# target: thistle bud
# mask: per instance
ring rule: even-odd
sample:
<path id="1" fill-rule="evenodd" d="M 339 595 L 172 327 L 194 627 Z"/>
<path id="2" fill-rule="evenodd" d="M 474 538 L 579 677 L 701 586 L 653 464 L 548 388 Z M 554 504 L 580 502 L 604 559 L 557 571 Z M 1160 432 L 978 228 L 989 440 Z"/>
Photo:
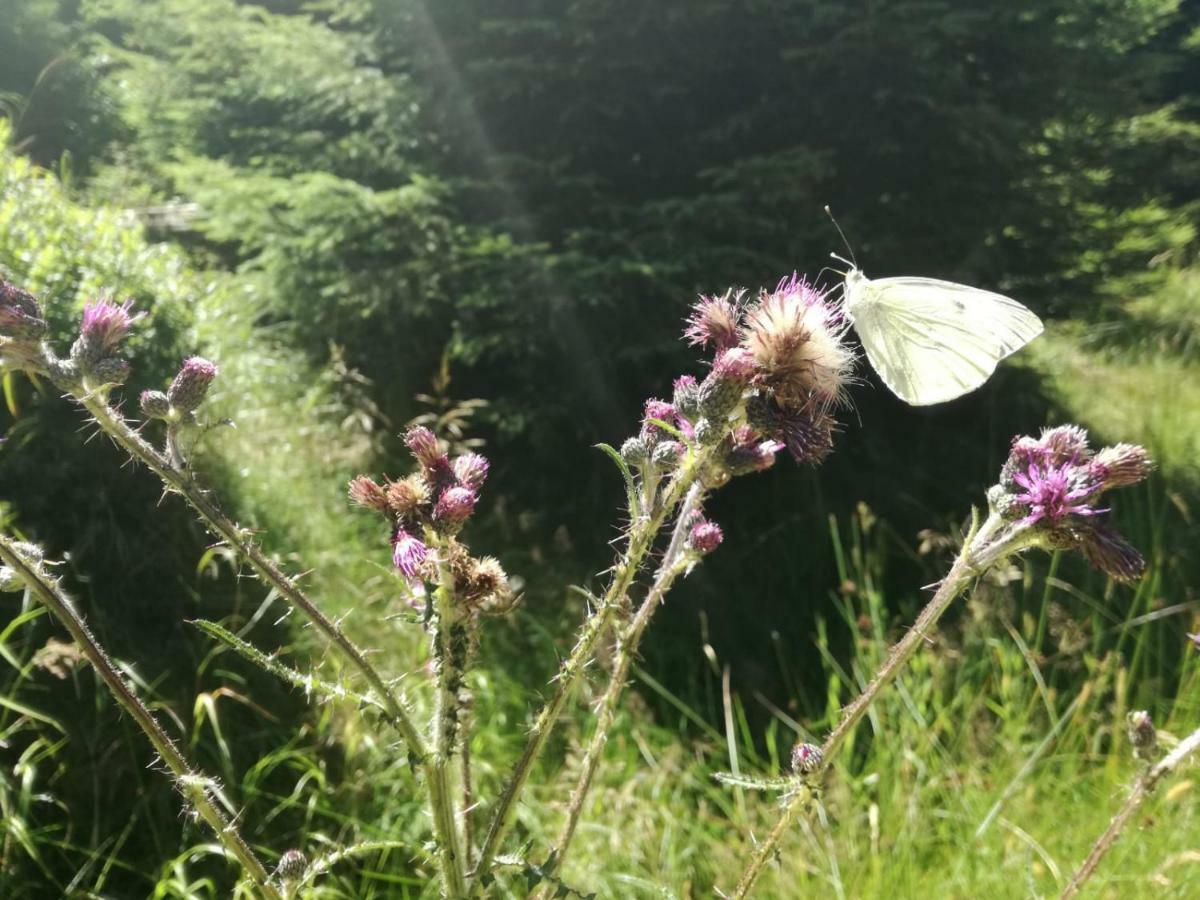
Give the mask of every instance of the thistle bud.
<path id="1" fill-rule="evenodd" d="M 25 343 L 38 341 L 45 334 L 47 326 L 37 301 L 31 294 L 4 280 L 0 280 L 0 337 L 5 337 Z"/>
<path id="2" fill-rule="evenodd" d="M 347 493 L 350 501 L 356 505 L 365 508 L 373 509 L 386 514 L 389 510 L 388 497 L 384 488 L 367 475 L 359 475 L 349 482 Z"/>
<path id="3" fill-rule="evenodd" d="M 24 583 L 14 570 L 7 566 L 0 565 L 0 592 L 16 592 L 21 591 L 24 587 Z"/>
<path id="4" fill-rule="evenodd" d="M 684 451 L 684 447 L 680 442 L 672 440 L 661 442 L 655 446 L 652 455 L 652 462 L 656 467 L 667 469 L 675 465 Z"/>
<path id="5" fill-rule="evenodd" d="M 797 775 L 803 775 L 811 773 L 820 768 L 823 760 L 823 756 L 821 748 L 813 744 L 807 743 L 797 743 L 792 750 L 791 761 L 793 773 Z"/>
<path id="6" fill-rule="evenodd" d="M 1127 717 L 1127 726 L 1128 736 L 1133 748 L 1134 756 L 1138 759 L 1144 761 L 1151 761 L 1157 753 L 1158 746 L 1156 730 L 1148 711 L 1130 711 Z"/>
<path id="7" fill-rule="evenodd" d="M 305 855 L 298 850 L 293 849 L 285 852 L 279 861 L 274 874 L 279 881 L 285 884 L 295 883 L 304 877 L 308 868 L 308 861 Z"/>
<path id="8" fill-rule="evenodd" d="M 674 383 L 673 404 L 679 415 L 689 420 L 699 418 L 699 386 L 696 378 L 690 375 L 682 375 Z"/>
<path id="9" fill-rule="evenodd" d="M 434 522 L 442 532 L 456 533 L 473 513 L 477 499 L 477 494 L 469 488 L 459 486 L 449 488 L 442 492 L 435 505 L 433 513 Z"/>
<path id="10" fill-rule="evenodd" d="M 168 396 L 162 391 L 145 390 L 141 394 L 139 400 L 140 407 L 143 414 L 147 419 L 167 419 L 170 414 L 170 402 Z"/>
<path id="11" fill-rule="evenodd" d="M 167 393 L 171 405 L 177 410 L 184 413 L 194 412 L 202 403 L 212 382 L 219 373 L 216 365 L 200 357 L 192 357 L 187 359 L 174 379 Z"/>
<path id="12" fill-rule="evenodd" d="M 631 437 L 622 444 L 620 454 L 623 460 L 631 467 L 643 467 L 649 462 L 649 450 L 646 441 L 639 437 Z"/>
<path id="13" fill-rule="evenodd" d="M 716 523 L 701 518 L 692 525 L 688 541 L 690 548 L 702 555 L 706 555 L 716 550 L 723 541 L 723 531 Z"/>
<path id="14" fill-rule="evenodd" d="M 121 385 L 126 381 L 131 370 L 131 366 L 125 359 L 118 357 L 109 357 L 98 362 L 92 367 L 91 374 L 93 379 L 101 384 L 108 385 Z"/>

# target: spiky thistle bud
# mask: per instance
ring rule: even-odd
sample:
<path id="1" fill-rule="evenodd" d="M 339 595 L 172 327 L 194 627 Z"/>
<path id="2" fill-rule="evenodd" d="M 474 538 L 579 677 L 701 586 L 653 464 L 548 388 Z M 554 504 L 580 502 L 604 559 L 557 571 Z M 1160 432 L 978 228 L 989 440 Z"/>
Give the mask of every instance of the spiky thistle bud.
<path id="1" fill-rule="evenodd" d="M 139 404 L 143 415 L 148 419 L 167 419 L 170 414 L 170 402 L 168 396 L 163 391 L 147 390 L 142 392 L 139 398 Z"/>
<path id="2" fill-rule="evenodd" d="M 284 853 L 278 863 L 274 874 L 279 881 L 285 884 L 294 883 L 302 879 L 307 872 L 308 866 L 308 860 L 300 850 L 292 849 Z"/>
<path id="3" fill-rule="evenodd" d="M 723 533 L 721 528 L 715 523 L 701 517 L 692 524 L 688 540 L 689 547 L 701 555 L 706 555 L 716 550 L 723 541 Z"/>
<path id="4" fill-rule="evenodd" d="M 673 397 L 672 402 L 678 414 L 689 420 L 693 420 L 699 418 L 700 400 L 699 385 L 695 377 L 690 375 L 683 375 L 676 379 L 673 386 Z"/>
<path id="5" fill-rule="evenodd" d="M 385 514 L 389 512 L 388 496 L 384 488 L 373 479 L 365 475 L 359 475 L 349 482 L 347 492 L 349 500 L 354 504 L 361 507 L 375 510 Z"/>
<path id="6" fill-rule="evenodd" d="M 45 334 L 47 327 L 39 305 L 33 295 L 0 278 L 0 337 L 6 337 L 21 343 L 37 342 Z"/>
<path id="7" fill-rule="evenodd" d="M 645 466 L 649 461 L 649 449 L 646 440 L 640 437 L 631 437 L 622 444 L 620 451 L 621 458 L 630 466 L 636 468 Z"/>
<path id="8" fill-rule="evenodd" d="M 172 407 L 182 413 L 190 413 L 198 409 L 207 394 L 211 384 L 218 374 L 218 367 L 206 359 L 196 356 L 186 360 L 175 377 L 167 393 Z"/>
<path id="9" fill-rule="evenodd" d="M 684 451 L 684 445 L 678 441 L 670 440 L 661 442 L 655 446 L 652 455 L 652 461 L 655 466 L 662 469 L 672 468 L 678 461 Z"/>
<path id="10" fill-rule="evenodd" d="M 131 371 L 131 367 L 128 361 L 119 357 L 110 357 L 97 362 L 91 369 L 92 378 L 101 384 L 110 385 L 120 385 L 125 383 Z"/>
<path id="11" fill-rule="evenodd" d="M 1156 756 L 1158 747 L 1156 729 L 1148 712 L 1144 710 L 1130 712 L 1127 716 L 1127 726 L 1128 736 L 1132 746 L 1135 757 L 1140 760 L 1149 762 Z"/>
<path id="12" fill-rule="evenodd" d="M 823 756 L 821 748 L 813 744 L 800 742 L 793 747 L 791 758 L 791 762 L 793 773 L 799 776 L 814 772 L 822 766 Z"/>

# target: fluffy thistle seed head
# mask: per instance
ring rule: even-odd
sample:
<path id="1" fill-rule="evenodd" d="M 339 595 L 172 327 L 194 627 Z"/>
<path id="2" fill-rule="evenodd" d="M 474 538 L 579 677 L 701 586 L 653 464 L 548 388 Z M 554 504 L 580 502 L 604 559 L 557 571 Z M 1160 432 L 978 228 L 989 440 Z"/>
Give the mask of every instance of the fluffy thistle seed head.
<path id="1" fill-rule="evenodd" d="M 760 370 L 763 383 L 770 388 L 781 405 L 791 408 L 813 405 L 827 407 L 842 400 L 852 371 L 854 356 L 845 342 L 846 322 L 824 295 L 796 274 L 781 281 L 773 293 L 764 292 L 747 313 L 742 331 L 742 346 L 751 353 Z"/>
<path id="2" fill-rule="evenodd" d="M 1133 485 L 1145 479 L 1153 469 L 1153 463 L 1145 449 L 1137 445 L 1121 443 L 1114 446 L 1104 448 L 1098 452 L 1091 462 L 1091 468 L 1094 475 L 1102 484 L 1104 490 Z"/>
<path id="3" fill-rule="evenodd" d="M 218 367 L 213 363 L 203 358 L 196 356 L 186 360 L 175 377 L 167 393 L 171 405 L 177 410 L 183 413 L 190 413 L 198 409 L 208 392 L 210 385 L 219 373 Z"/>
<path id="4" fill-rule="evenodd" d="M 424 479 L 417 474 L 401 480 L 388 484 L 386 491 L 387 508 L 398 518 L 404 518 L 411 517 L 419 507 L 429 502 L 429 491 Z"/>

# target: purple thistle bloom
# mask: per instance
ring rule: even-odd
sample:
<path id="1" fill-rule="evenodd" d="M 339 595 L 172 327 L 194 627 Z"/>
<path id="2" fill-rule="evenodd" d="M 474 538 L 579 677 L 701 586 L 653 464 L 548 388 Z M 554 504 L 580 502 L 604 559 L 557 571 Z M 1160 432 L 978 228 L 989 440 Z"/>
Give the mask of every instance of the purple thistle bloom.
<path id="1" fill-rule="evenodd" d="M 128 333 L 132 324 L 143 316 L 141 314 L 131 315 L 132 301 L 128 300 L 121 304 L 117 304 L 108 297 L 87 303 L 84 307 L 80 334 L 86 344 L 102 356 L 113 352 Z"/>
<path id="2" fill-rule="evenodd" d="M 433 516 L 434 521 L 441 529 L 449 531 L 457 531 L 473 512 L 478 498 L 476 493 L 468 487 L 455 486 L 447 489 L 440 495 L 434 507 Z"/>
<path id="3" fill-rule="evenodd" d="M 720 352 L 713 362 L 712 371 L 712 377 L 745 385 L 749 383 L 756 373 L 758 369 L 757 363 L 750 352 L 739 346 Z"/>
<path id="4" fill-rule="evenodd" d="M 723 533 L 721 528 L 715 523 L 701 517 L 692 525 L 689 537 L 689 544 L 691 548 L 702 555 L 706 555 L 716 550 L 723 541 Z"/>
<path id="5" fill-rule="evenodd" d="M 462 485 L 475 491 L 479 490 L 485 481 L 489 470 L 489 461 L 480 454 L 472 453 L 465 453 L 454 460 L 453 467 L 456 478 Z"/>
<path id="6" fill-rule="evenodd" d="M 405 435 L 403 439 L 406 446 L 422 466 L 426 468 L 436 468 L 443 457 L 438 440 L 431 430 L 423 426 L 412 427 Z"/>
<path id="7" fill-rule="evenodd" d="M 408 581 L 420 581 L 424 564 L 428 554 L 428 548 L 424 543 L 401 528 L 397 530 L 393 538 L 393 562 Z"/>
<path id="8" fill-rule="evenodd" d="M 731 289 L 722 296 L 701 296 L 693 307 L 684 331 L 684 338 L 692 346 L 710 346 L 718 352 L 735 346 L 740 340 L 739 329 L 742 312 L 742 300 L 744 292 L 735 292 Z"/>
<path id="9" fill-rule="evenodd" d="M 1094 479 L 1089 468 L 1067 463 L 1057 465 L 1046 463 L 1042 465 L 1031 464 L 1025 472 L 1012 472 L 1012 481 L 1024 491 L 1013 496 L 1014 503 L 1028 510 L 1022 520 L 1022 524 L 1031 525 L 1043 522 L 1051 526 L 1058 525 L 1069 516 L 1094 516 L 1106 511 L 1090 504 L 1101 492 L 1101 484 Z"/>

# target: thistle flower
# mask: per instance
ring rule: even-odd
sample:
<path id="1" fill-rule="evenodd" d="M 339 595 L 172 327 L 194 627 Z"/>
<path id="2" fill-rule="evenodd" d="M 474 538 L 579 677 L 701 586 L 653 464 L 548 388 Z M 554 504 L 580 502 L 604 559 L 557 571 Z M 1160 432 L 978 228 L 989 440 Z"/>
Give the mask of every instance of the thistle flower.
<path id="1" fill-rule="evenodd" d="M 1044 430 L 1038 439 L 1026 436 L 1015 439 L 995 494 L 997 510 L 1020 526 L 1035 529 L 1045 546 L 1061 549 L 1079 549 L 1090 563 L 1116 580 L 1125 581 L 1137 578 L 1146 566 L 1140 554 L 1120 535 L 1102 525 L 1097 519 L 1109 510 L 1099 505 L 1102 494 L 1111 488 L 1130 485 L 1145 478 L 1153 465 L 1143 448 L 1123 444 L 1092 453 L 1085 430 L 1073 425 Z"/>
<path id="2" fill-rule="evenodd" d="M 349 500 L 356 505 L 365 508 L 374 509 L 386 515 L 389 511 L 388 498 L 385 489 L 373 479 L 365 475 L 360 475 L 349 481 L 347 493 Z"/>
<path id="3" fill-rule="evenodd" d="M 32 295 L 9 282 L 0 279 L 0 336 L 22 343 L 36 342 L 45 334 L 47 326 L 38 303 Z"/>
<path id="4" fill-rule="evenodd" d="M 466 453 L 456 458 L 453 463 L 453 468 L 456 478 L 462 485 L 475 491 L 479 490 L 485 481 L 489 470 L 489 461 L 480 454 L 472 453 Z"/>
<path id="5" fill-rule="evenodd" d="M 701 296 L 693 307 L 684 331 L 684 338 L 692 346 L 710 347 L 719 352 L 735 346 L 739 340 L 739 324 L 741 319 L 744 291 L 735 292 L 731 289 L 721 296 Z"/>
<path id="6" fill-rule="evenodd" d="M 662 428 L 656 424 L 654 420 L 671 424 L 676 415 L 674 407 L 671 403 L 655 398 L 650 398 L 645 402 L 642 429 L 644 435 L 662 434 Z"/>
<path id="7" fill-rule="evenodd" d="M 186 359 L 167 392 L 168 399 L 174 409 L 185 414 L 193 412 L 201 405 L 212 382 L 218 375 L 218 367 L 209 361 L 197 356 Z"/>
<path id="8" fill-rule="evenodd" d="M 426 468 L 435 468 L 444 457 L 437 439 L 431 430 L 423 426 L 416 426 L 407 431 L 403 439 L 406 446 L 421 465 Z"/>
<path id="9" fill-rule="evenodd" d="M 699 554 L 706 555 L 716 550 L 723 541 L 723 533 L 719 525 L 702 517 L 698 517 L 691 527 L 688 540 L 689 547 Z"/>
<path id="10" fill-rule="evenodd" d="M 778 441 L 769 439 L 764 440 L 756 430 L 747 424 L 734 430 L 729 440 L 729 448 L 725 454 L 724 463 L 732 475 L 738 475 L 765 470 L 774 465 L 776 454 L 784 448 L 784 444 Z"/>
<path id="11" fill-rule="evenodd" d="M 453 533 L 458 531 L 473 512 L 478 498 L 476 492 L 467 487 L 456 486 L 447 489 L 441 493 L 434 507 L 433 516 L 434 523 L 444 532 Z"/>
<path id="12" fill-rule="evenodd" d="M 87 303 L 84 307 L 79 337 L 72 349 L 72 358 L 90 368 L 102 359 L 115 353 L 134 322 L 141 318 L 142 314 L 132 315 L 132 300 L 118 304 L 108 297 Z"/>
<path id="13" fill-rule="evenodd" d="M 393 563 L 406 579 L 413 583 L 421 580 L 428 553 L 428 548 L 422 541 L 410 534 L 402 528 L 398 528 L 393 537 Z"/>
<path id="14" fill-rule="evenodd" d="M 828 407 L 842 399 L 855 357 L 844 341 L 847 324 L 822 293 L 796 274 L 779 282 L 774 292 L 762 292 L 757 302 L 747 311 L 740 344 L 751 353 L 761 372 L 761 379 L 781 405 L 793 409 L 808 406 Z"/>

